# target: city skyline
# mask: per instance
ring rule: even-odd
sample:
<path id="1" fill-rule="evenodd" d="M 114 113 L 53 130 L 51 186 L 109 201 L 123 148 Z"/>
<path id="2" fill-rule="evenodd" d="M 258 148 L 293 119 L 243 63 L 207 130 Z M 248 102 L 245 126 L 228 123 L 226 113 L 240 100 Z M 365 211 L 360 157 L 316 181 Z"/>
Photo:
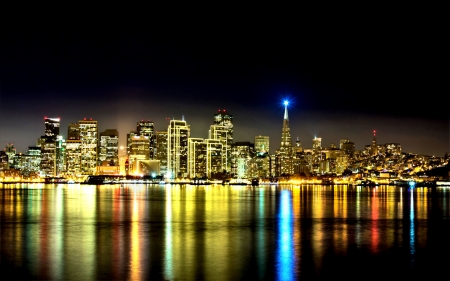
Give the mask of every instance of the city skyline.
<path id="1" fill-rule="evenodd" d="M 42 122 L 45 116 L 61 118 L 62 135 L 66 135 L 67 124 L 90 117 L 98 121 L 99 131 L 118 129 L 121 144 L 125 144 L 126 135 L 140 119 L 154 121 L 156 131 L 167 130 L 167 118 L 181 120 L 183 115 L 192 128 L 192 137 L 206 138 L 214 113 L 223 108 L 235 117 L 234 141 L 253 141 L 256 135 L 270 136 L 271 152 L 278 148 L 280 142 L 284 99 L 290 99 L 289 116 L 292 140 L 299 139 L 304 147 L 310 147 L 315 136 L 322 138 L 324 147 L 339 143 L 340 139 L 350 139 L 359 151 L 372 142 L 372 131 L 377 130 L 378 143 L 400 143 L 404 152 L 440 156 L 450 151 L 449 136 L 449 114 L 448 107 L 442 97 L 442 74 L 436 73 L 431 63 L 434 55 L 429 49 L 415 45 L 410 36 L 415 34 L 412 28 L 397 34 L 398 23 L 389 17 L 381 24 L 375 21 L 368 20 L 361 19 L 358 30 L 344 21 L 324 26 L 317 26 L 312 31 L 295 24 L 276 33 L 267 34 L 263 26 L 250 31 L 246 25 L 231 34 L 220 28 L 215 34 L 194 34 L 179 30 L 170 37 L 149 33 L 145 28 L 121 29 L 92 27 L 88 29 L 60 27 L 49 29 L 36 25 L 25 28 L 15 27 L 2 34 L 2 80 L 0 92 L 0 145 L 13 142 L 19 151 L 25 151 L 44 130 Z"/>

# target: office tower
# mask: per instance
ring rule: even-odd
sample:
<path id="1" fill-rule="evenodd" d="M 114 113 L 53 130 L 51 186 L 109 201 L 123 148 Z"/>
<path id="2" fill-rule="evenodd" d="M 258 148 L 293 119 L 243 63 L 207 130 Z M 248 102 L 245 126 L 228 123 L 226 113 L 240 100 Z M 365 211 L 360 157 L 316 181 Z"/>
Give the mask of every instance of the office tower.
<path id="1" fill-rule="evenodd" d="M 355 151 L 355 144 L 348 139 L 344 139 L 340 140 L 340 148 L 349 158 L 353 158 Z"/>
<path id="2" fill-rule="evenodd" d="M 141 120 L 141 121 L 137 123 L 137 134 L 143 136 L 147 136 L 149 141 L 149 159 L 155 159 L 156 155 L 155 156 L 156 150 L 156 139 L 154 127 L 154 123 L 151 121 L 147 121 Z"/>
<path id="3" fill-rule="evenodd" d="M 80 138 L 80 131 L 79 124 L 76 123 L 72 123 L 68 125 L 68 140 L 79 140 Z"/>
<path id="4" fill-rule="evenodd" d="M 283 123 L 281 140 L 281 144 L 279 149 L 276 153 L 276 176 L 286 176 L 294 174 L 293 161 L 293 154 L 292 139 L 291 139 L 289 123 L 287 106 L 289 105 L 287 101 L 283 104 L 285 105 L 285 109 Z"/>
<path id="5" fill-rule="evenodd" d="M 227 131 L 227 143 L 226 148 L 223 149 L 227 151 L 226 158 L 226 170 L 229 171 L 232 169 L 231 166 L 231 147 L 234 141 L 233 138 L 233 116 L 229 114 L 226 110 L 219 110 L 217 111 L 219 112 L 214 115 L 214 125 L 220 126 L 224 126 Z"/>
<path id="6" fill-rule="evenodd" d="M 74 178 L 78 175 L 82 175 L 81 164 L 81 145 L 82 141 L 78 139 L 68 139 L 66 142 L 66 174 L 71 177 Z"/>
<path id="7" fill-rule="evenodd" d="M 130 144 L 129 142 L 130 151 L 128 155 L 129 167 L 129 173 L 131 174 L 135 174 L 139 173 L 138 162 L 144 160 L 149 160 L 149 147 L 150 143 L 149 141 L 149 137 L 145 135 L 133 135 L 129 140 Z"/>
<path id="8" fill-rule="evenodd" d="M 47 177 L 51 177 L 56 176 L 56 142 L 52 137 L 44 136 L 41 139 L 41 159 L 40 166 L 41 176 Z"/>
<path id="9" fill-rule="evenodd" d="M 58 135 L 56 136 L 55 145 L 55 166 L 56 164 L 55 171 L 55 175 L 57 176 L 61 176 L 66 170 L 66 165 L 65 160 L 66 162 L 66 141 L 62 136 Z"/>
<path id="10" fill-rule="evenodd" d="M 171 120 L 168 129 L 168 147 L 167 151 L 168 155 L 168 163 L 167 174 L 169 178 L 186 177 L 188 172 L 187 168 L 188 164 L 188 139 L 190 135 L 190 128 L 184 120 Z"/>
<path id="11" fill-rule="evenodd" d="M 29 171 L 30 173 L 37 174 L 39 173 L 41 157 L 41 148 L 36 146 L 29 146 L 26 154 L 27 156 L 26 164 L 25 165 L 25 169 Z"/>
<path id="12" fill-rule="evenodd" d="M 228 144 L 228 135 L 229 131 L 225 126 L 219 125 L 211 125 L 210 128 L 209 135 L 209 139 L 219 140 L 222 144 L 223 151 L 221 152 L 222 158 L 221 162 L 223 163 L 222 172 L 225 171 L 230 171 L 231 169 L 231 145 Z"/>
<path id="13" fill-rule="evenodd" d="M 316 135 L 312 141 L 313 141 L 313 147 L 312 147 L 314 152 L 318 152 L 322 149 L 321 142 L 321 138 L 317 138 Z"/>
<path id="14" fill-rule="evenodd" d="M 168 146 L 168 135 L 167 131 L 157 131 L 156 134 L 156 159 L 160 161 L 160 174 L 162 175 L 166 175 L 167 171 L 167 162 L 168 156 L 167 152 Z"/>
<path id="15" fill-rule="evenodd" d="M 80 133 L 81 147 L 81 168 L 82 174 L 87 175 L 95 175 L 97 168 L 98 131 L 98 126 L 97 121 L 91 119 L 87 120 L 86 119 L 78 121 Z"/>
<path id="16" fill-rule="evenodd" d="M 45 117 L 45 136 L 53 137 L 55 138 L 59 135 L 60 123 L 60 118 L 49 118 Z"/>
<path id="17" fill-rule="evenodd" d="M 221 141 L 216 139 L 207 139 L 205 140 L 207 152 L 206 164 L 207 174 L 208 178 L 212 178 L 219 179 L 223 176 L 223 159 L 222 155 L 223 151 L 223 145 Z"/>
<path id="18" fill-rule="evenodd" d="M 247 173 L 250 159 L 252 159 L 255 155 L 254 144 L 249 142 L 235 142 L 232 146 L 232 159 L 233 167 L 236 167 L 232 171 L 233 176 L 237 178 L 247 178 Z"/>
<path id="19" fill-rule="evenodd" d="M 260 136 L 255 136 L 255 152 L 258 154 L 262 154 L 269 153 L 269 136 L 264 136 L 258 135 Z"/>
<path id="20" fill-rule="evenodd" d="M 119 148 L 119 132 L 115 129 L 107 129 L 99 134 L 100 141 L 99 142 L 98 161 L 98 165 L 109 166 L 119 166 L 119 154 L 118 156 Z"/>
<path id="21" fill-rule="evenodd" d="M 206 161 L 207 155 L 207 146 L 205 141 L 201 138 L 189 138 L 188 141 L 188 174 L 191 179 L 196 178 L 200 178 L 207 177 L 207 165 Z"/>
<path id="22" fill-rule="evenodd" d="M 223 170 L 223 159 L 222 155 L 223 151 L 223 144 L 221 140 L 213 139 L 189 138 L 188 143 L 188 174 L 190 178 L 199 178 L 206 177 L 214 179 L 222 179 L 224 175 Z"/>
<path id="23" fill-rule="evenodd" d="M 47 177 L 51 177 L 59 175 L 60 169 L 59 171 L 60 166 L 56 166 L 61 163 L 61 158 L 57 158 L 57 137 L 59 134 L 60 122 L 60 118 L 49 118 L 45 117 L 44 120 L 45 130 L 43 135 L 38 142 L 39 142 L 41 149 L 41 157 L 40 166 L 41 176 Z M 61 151 L 59 146 L 58 149 L 58 157 L 62 156 L 61 155 Z"/>

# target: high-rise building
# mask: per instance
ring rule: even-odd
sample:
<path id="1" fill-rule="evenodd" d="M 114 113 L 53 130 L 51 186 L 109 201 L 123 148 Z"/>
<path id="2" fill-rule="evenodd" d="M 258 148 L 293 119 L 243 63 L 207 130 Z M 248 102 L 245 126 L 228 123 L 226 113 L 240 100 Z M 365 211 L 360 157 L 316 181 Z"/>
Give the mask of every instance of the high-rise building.
<path id="1" fill-rule="evenodd" d="M 40 166 L 41 176 L 48 177 L 58 176 L 61 172 L 60 168 L 61 160 L 61 146 L 57 146 L 57 138 L 59 135 L 60 122 L 60 118 L 50 118 L 44 117 L 45 129 L 44 134 L 39 141 L 41 149 L 41 157 Z"/>
<path id="2" fill-rule="evenodd" d="M 86 119 L 78 121 L 80 133 L 81 147 L 81 168 L 82 174 L 87 175 L 94 175 L 97 169 L 98 137 L 98 126 L 97 121 L 90 119 L 88 120 Z"/>
<path id="3" fill-rule="evenodd" d="M 156 134 L 156 159 L 160 161 L 160 171 L 161 175 L 166 175 L 167 171 L 167 163 L 168 155 L 167 151 L 168 147 L 168 135 L 167 131 L 157 131 Z"/>
<path id="4" fill-rule="evenodd" d="M 292 145 L 292 141 L 290 131 L 289 123 L 287 106 L 289 105 L 287 101 L 283 104 L 285 105 L 285 109 L 283 123 L 281 140 L 281 144 L 279 149 L 276 153 L 276 176 L 286 176 L 294 174 L 294 168 L 293 163 L 294 153 Z"/>
<path id="5" fill-rule="evenodd" d="M 167 176 L 170 178 L 183 177 L 187 177 L 188 169 L 188 141 L 190 134 L 190 126 L 183 120 L 171 120 L 168 129 L 168 141 L 167 145 L 168 161 Z"/>
<path id="6" fill-rule="evenodd" d="M 219 110 L 217 111 L 219 112 L 214 115 L 214 123 L 213 125 L 219 126 L 223 126 L 224 128 L 227 132 L 226 136 L 227 140 L 226 147 L 224 147 L 224 151 L 226 152 L 226 162 L 224 162 L 225 167 L 226 165 L 226 170 L 229 171 L 232 169 L 231 164 L 231 147 L 234 141 L 233 138 L 233 116 L 229 114 L 226 110 Z M 209 137 L 214 139 L 214 135 Z"/>
<path id="7" fill-rule="evenodd" d="M 255 152 L 258 154 L 270 153 L 269 148 L 269 136 L 264 136 L 258 135 L 260 136 L 255 136 Z"/>
<path id="8" fill-rule="evenodd" d="M 149 147 L 150 143 L 149 141 L 149 137 L 145 135 L 134 135 L 128 140 L 130 141 L 129 145 L 130 149 L 130 151 L 128 155 L 129 165 L 129 172 L 130 174 L 137 173 L 139 172 L 138 161 L 146 160 L 150 160 L 149 157 Z"/>
<path id="9" fill-rule="evenodd" d="M 78 139 L 68 139 L 66 142 L 66 174 L 69 176 L 74 177 L 82 174 L 81 167 L 81 145 L 82 141 Z"/>
<path id="10" fill-rule="evenodd" d="M 137 123 L 137 134 L 141 136 L 147 136 L 149 141 L 149 159 L 153 160 L 157 156 L 155 155 L 156 151 L 156 139 L 154 127 L 154 123 L 151 121 L 146 121 L 142 120 Z"/>
<path id="11" fill-rule="evenodd" d="M 231 145 L 229 145 L 228 140 L 228 135 L 229 131 L 225 126 L 219 125 L 211 125 L 210 128 L 209 135 L 209 139 L 219 140 L 222 144 L 222 147 L 223 151 L 221 152 L 222 158 L 221 162 L 223 163 L 222 172 L 225 171 L 231 171 L 231 157 L 229 157 L 231 154 Z"/>
<path id="12" fill-rule="evenodd" d="M 99 144 L 98 157 L 99 165 L 106 164 L 110 166 L 119 166 L 119 157 L 118 153 L 119 151 L 119 132 L 115 129 L 108 129 L 102 132 L 101 132 L 99 137 L 100 139 Z"/>
<path id="13" fill-rule="evenodd" d="M 201 138 L 189 138 L 188 143 L 188 174 L 191 179 L 196 178 L 200 178 L 207 177 L 207 160 L 206 162 L 207 154 L 207 149 L 206 142 Z"/>
<path id="14" fill-rule="evenodd" d="M 247 178 L 248 173 L 249 169 L 249 162 L 254 156 L 255 158 L 255 153 L 254 144 L 249 142 L 235 142 L 232 147 L 232 159 L 233 167 L 236 167 L 232 171 L 232 175 L 236 178 Z"/>
<path id="15" fill-rule="evenodd" d="M 72 123 L 68 125 L 68 140 L 79 140 L 80 138 L 80 131 L 79 124 L 76 123 Z"/>
<path id="16" fill-rule="evenodd" d="M 53 137 L 55 138 L 59 135 L 60 123 L 60 118 L 49 118 L 45 117 L 45 136 Z"/>

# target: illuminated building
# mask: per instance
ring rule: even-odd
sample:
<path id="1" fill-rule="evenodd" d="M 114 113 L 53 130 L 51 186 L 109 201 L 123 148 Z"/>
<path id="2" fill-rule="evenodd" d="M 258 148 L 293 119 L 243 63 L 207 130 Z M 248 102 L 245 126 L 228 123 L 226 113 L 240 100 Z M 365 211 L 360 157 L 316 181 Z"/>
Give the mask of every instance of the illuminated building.
<path id="1" fill-rule="evenodd" d="M 292 139 L 291 139 L 287 107 L 289 102 L 285 101 L 284 103 L 285 107 L 285 111 L 284 115 L 281 140 L 281 144 L 280 148 L 276 152 L 276 176 L 285 176 L 294 174 L 293 158 L 293 154 Z"/>
<path id="2" fill-rule="evenodd" d="M 223 163 L 223 168 L 222 166 L 221 170 L 230 171 L 231 169 L 231 158 L 226 156 L 231 155 L 231 145 L 229 145 L 229 141 L 228 136 L 229 131 L 225 126 L 219 125 L 211 125 L 210 128 L 209 135 L 209 139 L 219 140 L 222 144 L 223 149 L 221 154 L 222 158 L 221 162 Z"/>
<path id="3" fill-rule="evenodd" d="M 56 176 L 56 142 L 52 137 L 44 136 L 43 135 L 41 142 L 41 155 L 40 168 L 41 176 L 48 177 Z"/>
<path id="4" fill-rule="evenodd" d="M 118 154 L 119 148 L 119 132 L 115 129 L 108 129 L 100 133 L 99 137 L 100 139 L 99 144 L 98 157 L 99 165 L 112 166 L 119 166 Z"/>
<path id="5" fill-rule="evenodd" d="M 154 127 L 154 123 L 151 121 L 147 121 L 141 120 L 141 121 L 137 123 L 137 134 L 141 136 L 147 136 L 149 141 L 149 159 L 153 160 L 157 156 L 155 155 L 156 151 L 156 139 Z"/>
<path id="6" fill-rule="evenodd" d="M 255 155 L 254 144 L 249 142 L 235 142 L 232 146 L 232 166 L 236 168 L 232 172 L 233 176 L 239 178 L 246 178 L 248 172 L 249 166 L 249 162 Z"/>
<path id="7" fill-rule="evenodd" d="M 129 143 L 129 152 L 128 156 L 129 164 L 129 172 L 132 174 L 137 174 L 139 169 L 137 161 L 145 160 L 149 160 L 149 147 L 150 143 L 149 141 L 149 137 L 145 135 L 134 135 L 128 139 Z"/>
<path id="8" fill-rule="evenodd" d="M 160 161 L 160 174 L 164 176 L 167 172 L 167 160 L 168 154 L 167 156 L 168 140 L 167 142 L 168 133 L 165 131 L 160 131 L 156 132 L 156 159 Z"/>
<path id="9" fill-rule="evenodd" d="M 270 153 L 269 148 L 269 136 L 264 136 L 258 135 L 260 136 L 255 136 L 255 143 L 254 141 L 255 146 L 255 150 L 257 154 L 260 153 L 258 154 Z"/>
<path id="10" fill-rule="evenodd" d="M 79 140 L 80 138 L 80 129 L 78 124 L 76 123 L 72 123 L 68 125 L 68 140 Z"/>
<path id="11" fill-rule="evenodd" d="M 201 138 L 189 138 L 188 143 L 188 174 L 191 179 L 196 178 L 202 178 L 207 176 L 207 168 L 206 170 L 207 165 L 206 161 L 207 155 L 207 151 L 206 142 Z"/>
<path id="12" fill-rule="evenodd" d="M 44 118 L 45 122 L 45 136 L 54 137 L 56 140 L 56 136 L 60 135 L 59 134 L 60 124 L 60 118 L 48 118 L 46 117 Z"/>
<path id="13" fill-rule="evenodd" d="M 78 121 L 80 133 L 81 147 L 81 170 L 82 174 L 87 175 L 94 175 L 97 170 L 97 160 L 98 138 L 98 126 L 97 121 L 91 119 L 87 120 L 86 119 Z"/>
<path id="14" fill-rule="evenodd" d="M 81 167 L 81 140 L 73 139 L 68 139 L 66 142 L 66 174 L 70 176 L 75 176 L 80 175 L 82 174 Z"/>
<path id="15" fill-rule="evenodd" d="M 62 136 L 58 135 L 56 136 L 55 147 L 55 166 L 56 164 L 55 171 L 55 175 L 57 176 L 61 176 L 66 170 L 66 162 L 65 164 L 66 158 L 66 140 L 64 140 Z"/>
<path id="16" fill-rule="evenodd" d="M 217 111 L 219 112 L 214 115 L 214 125 L 223 126 L 224 126 L 227 131 L 227 143 L 226 148 L 223 149 L 227 151 L 226 158 L 226 170 L 228 171 L 232 170 L 231 163 L 231 147 L 234 141 L 233 140 L 233 116 L 229 114 L 226 110 L 219 110 Z M 211 137 L 209 138 L 213 138 L 215 137 Z"/>
<path id="17" fill-rule="evenodd" d="M 186 177 L 188 172 L 187 168 L 188 164 L 188 139 L 190 135 L 190 126 L 183 120 L 171 120 L 168 128 L 167 155 L 167 163 L 167 174 L 169 178 Z"/>
<path id="18" fill-rule="evenodd" d="M 355 151 L 355 144 L 348 139 L 344 139 L 340 140 L 340 148 L 349 158 L 353 158 Z"/>
<path id="19" fill-rule="evenodd" d="M 255 157 L 249 159 L 248 164 L 248 168 L 246 173 L 246 177 L 249 178 L 269 178 L 270 176 L 270 157 L 268 153 L 258 152 Z"/>

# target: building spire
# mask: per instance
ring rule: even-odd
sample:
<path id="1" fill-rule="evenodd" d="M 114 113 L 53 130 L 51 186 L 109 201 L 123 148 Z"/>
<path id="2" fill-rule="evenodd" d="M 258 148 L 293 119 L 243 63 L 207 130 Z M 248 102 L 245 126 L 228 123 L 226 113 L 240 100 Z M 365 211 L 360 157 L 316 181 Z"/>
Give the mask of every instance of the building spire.
<path id="1" fill-rule="evenodd" d="M 288 104 L 288 101 L 286 101 L 284 102 L 285 108 L 284 119 L 286 120 L 290 120 L 288 118 L 288 112 L 287 108 Z"/>
<path id="2" fill-rule="evenodd" d="M 290 132 L 289 123 L 287 105 L 288 107 L 288 101 L 284 101 L 285 109 L 283 124 L 282 133 L 281 143 L 281 147 L 290 147 L 292 146 L 292 142 Z"/>

